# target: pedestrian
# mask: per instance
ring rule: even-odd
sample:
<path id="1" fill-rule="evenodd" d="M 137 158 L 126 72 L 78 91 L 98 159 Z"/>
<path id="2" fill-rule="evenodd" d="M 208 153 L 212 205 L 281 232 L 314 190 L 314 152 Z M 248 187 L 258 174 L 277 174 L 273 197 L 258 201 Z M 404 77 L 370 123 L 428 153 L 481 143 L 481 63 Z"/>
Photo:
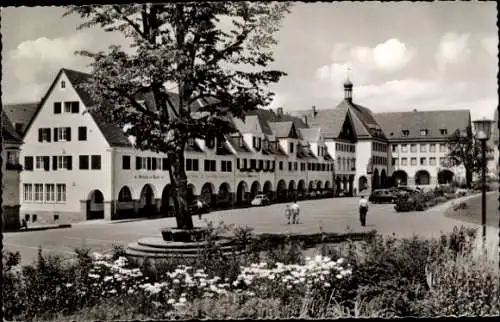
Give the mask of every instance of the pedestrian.
<path id="1" fill-rule="evenodd" d="M 292 212 L 291 207 L 290 205 L 286 205 L 285 212 L 285 218 L 287 219 L 287 223 L 290 224 L 290 220 L 292 216 Z"/>
<path id="2" fill-rule="evenodd" d="M 21 230 L 23 228 L 27 229 L 28 228 L 27 223 L 28 222 L 24 219 L 22 219 L 21 224 L 21 228 L 20 226 Z"/>
<path id="3" fill-rule="evenodd" d="M 361 226 L 366 226 L 366 218 L 368 210 L 368 200 L 363 197 L 365 196 L 361 196 L 361 198 L 359 202 L 359 214 L 360 218 Z"/>
<path id="4" fill-rule="evenodd" d="M 297 203 L 295 199 L 293 203 L 290 207 L 292 214 L 292 223 L 294 224 L 299 223 L 300 207 Z"/>
<path id="5" fill-rule="evenodd" d="M 202 213 L 203 203 L 198 199 L 197 198 L 197 203 L 196 201 L 198 215 L 200 220 L 202 219 Z"/>

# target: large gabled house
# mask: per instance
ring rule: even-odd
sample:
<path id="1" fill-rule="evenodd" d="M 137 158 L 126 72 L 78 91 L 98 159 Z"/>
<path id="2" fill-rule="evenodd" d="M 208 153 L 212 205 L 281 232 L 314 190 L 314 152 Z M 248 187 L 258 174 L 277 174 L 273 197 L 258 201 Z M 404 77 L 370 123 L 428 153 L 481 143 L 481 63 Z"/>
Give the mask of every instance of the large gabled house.
<path id="1" fill-rule="evenodd" d="M 20 147 L 22 143 L 22 139 L 15 129 L 6 113 L 2 109 L 1 116 L 1 128 L 2 134 L 1 141 L 2 173 L 2 221 L 3 225 L 2 229 L 16 229 L 19 225 L 19 217 L 20 203 L 19 192 L 20 172 L 22 171 L 22 167 L 19 162 Z"/>
<path id="2" fill-rule="evenodd" d="M 381 127 L 376 120 L 374 114 L 367 108 L 353 102 L 352 97 L 353 84 L 348 79 L 344 84 L 344 98 L 334 109 L 318 109 L 314 107 L 310 110 L 297 112 L 309 126 L 320 128 L 323 137 L 329 154 L 335 159 L 336 165 L 335 188 L 336 194 L 351 194 L 362 191 L 367 188 L 377 189 L 388 185 L 388 173 L 387 162 L 388 156 L 387 139 Z"/>

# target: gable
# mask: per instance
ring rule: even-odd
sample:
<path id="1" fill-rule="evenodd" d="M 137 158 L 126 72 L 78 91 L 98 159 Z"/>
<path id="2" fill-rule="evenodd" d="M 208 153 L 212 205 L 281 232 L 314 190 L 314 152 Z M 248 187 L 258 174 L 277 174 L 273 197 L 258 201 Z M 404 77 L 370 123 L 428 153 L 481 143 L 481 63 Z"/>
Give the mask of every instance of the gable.
<path id="1" fill-rule="evenodd" d="M 347 140 L 353 142 L 357 141 L 356 140 L 356 134 L 352 121 L 350 114 L 351 113 L 346 113 L 346 117 L 345 118 L 339 134 L 338 137 L 340 139 Z"/>
<path id="2" fill-rule="evenodd" d="M 294 124 L 293 122 L 289 132 L 288 137 L 289 138 L 298 139 L 298 137 L 296 129 Z"/>
<path id="3" fill-rule="evenodd" d="M 38 128 L 71 127 L 72 137 L 72 142 L 77 140 L 78 127 L 82 126 L 87 127 L 87 135 L 88 139 L 94 145 L 110 147 L 108 143 L 97 123 L 91 115 L 86 112 L 86 106 L 71 82 L 62 70 L 61 70 L 56 77 L 42 100 L 28 126 L 24 136 L 26 142 L 38 143 Z M 65 102 L 78 102 L 78 112 L 65 112 Z M 61 113 L 55 113 L 55 103 L 61 103 Z M 64 82 L 64 88 L 60 87 L 62 82 Z"/>

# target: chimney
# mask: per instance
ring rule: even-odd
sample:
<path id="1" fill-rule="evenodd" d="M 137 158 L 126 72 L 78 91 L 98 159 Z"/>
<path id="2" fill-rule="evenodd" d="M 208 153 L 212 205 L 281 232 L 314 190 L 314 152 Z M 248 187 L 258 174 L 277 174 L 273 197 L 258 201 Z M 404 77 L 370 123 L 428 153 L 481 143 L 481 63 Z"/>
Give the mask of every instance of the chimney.
<path id="1" fill-rule="evenodd" d="M 277 110 L 277 116 L 280 117 L 283 115 L 283 107 L 278 107 Z"/>
<path id="2" fill-rule="evenodd" d="M 313 116 L 315 117 L 317 114 L 316 107 L 314 104 L 312 107 Z"/>

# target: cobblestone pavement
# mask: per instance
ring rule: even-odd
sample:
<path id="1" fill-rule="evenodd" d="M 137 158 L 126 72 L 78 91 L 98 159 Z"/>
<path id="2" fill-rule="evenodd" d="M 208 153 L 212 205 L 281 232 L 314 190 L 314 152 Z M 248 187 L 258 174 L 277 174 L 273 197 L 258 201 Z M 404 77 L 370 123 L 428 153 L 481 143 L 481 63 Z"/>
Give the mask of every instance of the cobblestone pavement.
<path id="1" fill-rule="evenodd" d="M 451 231 L 453 227 L 462 225 L 472 227 L 478 227 L 476 225 L 443 216 L 450 202 L 422 212 L 396 213 L 392 204 L 371 204 L 368 215 L 366 228 L 360 227 L 357 211 L 358 198 L 334 198 L 299 202 L 301 209 L 300 224 L 294 225 L 287 225 L 284 215 L 285 204 L 276 204 L 265 207 L 257 207 L 219 211 L 204 215 L 201 221 L 197 217 L 193 217 L 195 226 L 205 225 L 205 220 L 212 221 L 216 224 L 222 221 L 226 224 L 247 225 L 254 228 L 254 233 L 276 233 L 280 232 L 301 233 L 316 233 L 321 231 L 342 233 L 348 231 L 359 231 L 375 229 L 384 234 L 390 234 L 395 233 L 401 236 L 410 236 L 414 234 L 425 236 L 437 236 L 441 232 Z M 4 233 L 4 248 L 11 251 L 20 251 L 24 265 L 30 263 L 36 254 L 40 244 L 45 252 L 55 253 L 65 256 L 70 256 L 75 248 L 82 247 L 89 247 L 94 251 L 101 252 L 109 250 L 113 244 L 125 245 L 143 237 L 160 236 L 160 229 L 164 227 L 175 227 L 175 218 L 162 218 L 158 219 L 115 222 L 91 221 L 78 224 L 74 224 L 72 228 L 41 231 Z M 497 193 L 490 193 L 487 201 L 497 203 Z"/>

